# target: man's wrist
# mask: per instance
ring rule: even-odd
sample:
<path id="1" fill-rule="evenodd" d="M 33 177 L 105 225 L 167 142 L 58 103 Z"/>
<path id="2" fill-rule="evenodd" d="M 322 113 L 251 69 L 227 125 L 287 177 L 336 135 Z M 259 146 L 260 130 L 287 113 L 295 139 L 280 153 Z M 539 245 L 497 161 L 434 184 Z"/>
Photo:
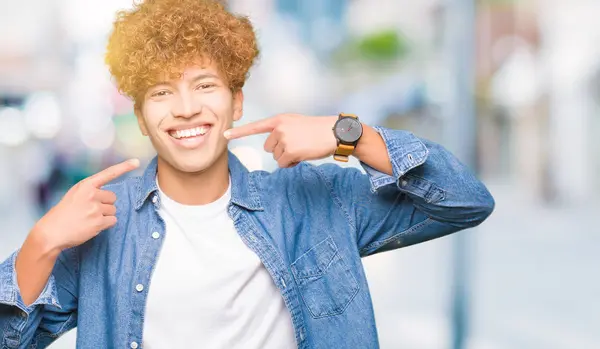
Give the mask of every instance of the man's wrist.
<path id="1" fill-rule="evenodd" d="M 324 121 L 327 126 L 331 131 L 331 133 L 330 134 L 333 140 L 332 145 L 333 143 L 333 147 L 330 151 L 329 154 L 333 156 L 337 150 L 338 142 L 338 140 L 336 136 L 334 128 L 339 118 L 339 116 L 335 115 L 331 116 L 327 116 L 323 118 L 327 121 Z"/>
<path id="2" fill-rule="evenodd" d="M 388 153 L 386 142 L 379 132 L 378 132 L 373 128 L 367 125 L 363 124 L 363 133 L 357 145 L 353 154 L 359 161 L 380 172 L 393 176 L 393 169 L 390 157 Z"/>
<path id="3" fill-rule="evenodd" d="M 363 130 L 362 135 L 357 144 L 354 151 L 353 156 L 360 160 L 366 158 L 370 152 L 374 144 L 376 149 L 385 149 L 385 143 L 383 139 L 377 131 L 371 127 L 361 122 Z M 380 146 L 383 145 L 383 148 Z"/>
<path id="4" fill-rule="evenodd" d="M 36 225 L 31 231 L 29 235 L 26 240 L 26 243 L 30 244 L 32 248 L 39 252 L 40 256 L 51 258 L 56 258 L 62 251 L 62 247 L 55 243 L 51 237 L 51 235 L 44 227 Z"/>

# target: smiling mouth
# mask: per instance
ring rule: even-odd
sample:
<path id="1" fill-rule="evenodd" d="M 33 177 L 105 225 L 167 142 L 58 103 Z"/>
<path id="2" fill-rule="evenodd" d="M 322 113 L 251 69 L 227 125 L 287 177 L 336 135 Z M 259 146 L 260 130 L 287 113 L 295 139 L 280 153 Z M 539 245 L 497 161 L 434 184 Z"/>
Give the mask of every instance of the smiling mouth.
<path id="1" fill-rule="evenodd" d="M 187 129 L 177 130 L 172 130 L 167 133 L 172 137 L 176 139 L 184 139 L 193 138 L 199 136 L 203 136 L 210 130 L 211 126 L 209 125 L 204 125 L 196 127 Z"/>

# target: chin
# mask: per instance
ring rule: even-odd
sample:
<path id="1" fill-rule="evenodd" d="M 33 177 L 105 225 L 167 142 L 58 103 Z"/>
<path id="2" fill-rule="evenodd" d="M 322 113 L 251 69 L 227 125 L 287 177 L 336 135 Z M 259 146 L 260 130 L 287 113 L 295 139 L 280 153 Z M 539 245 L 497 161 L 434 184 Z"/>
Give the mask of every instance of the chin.
<path id="1" fill-rule="evenodd" d="M 209 169 L 227 157 L 227 145 L 222 145 L 220 144 L 216 146 L 206 146 L 201 149 L 194 151 L 181 152 L 172 149 L 164 148 L 159 151 L 159 161 L 162 160 L 163 164 L 177 172 L 190 174 L 203 172 Z"/>
<path id="2" fill-rule="evenodd" d="M 203 159 L 199 161 L 198 160 L 194 161 L 174 161 L 173 167 L 179 171 L 185 173 L 191 173 L 189 174 L 203 172 L 208 169 L 213 165 L 214 161 L 210 161 L 209 159 Z"/>
<path id="3" fill-rule="evenodd" d="M 221 159 L 225 152 L 218 152 L 220 153 L 206 154 L 199 155 L 193 157 L 173 158 L 169 161 L 174 168 L 179 171 L 185 173 L 198 173 L 203 172 L 213 167 Z"/>

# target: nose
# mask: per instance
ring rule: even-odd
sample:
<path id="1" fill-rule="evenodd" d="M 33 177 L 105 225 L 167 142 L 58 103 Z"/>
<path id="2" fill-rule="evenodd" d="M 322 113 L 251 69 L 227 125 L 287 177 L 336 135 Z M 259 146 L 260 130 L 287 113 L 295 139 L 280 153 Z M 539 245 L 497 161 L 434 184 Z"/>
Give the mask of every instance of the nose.
<path id="1" fill-rule="evenodd" d="M 180 93 L 177 97 L 172 109 L 173 116 L 177 118 L 190 118 L 201 113 L 202 111 L 202 104 L 192 98 L 191 94 L 187 93 Z"/>

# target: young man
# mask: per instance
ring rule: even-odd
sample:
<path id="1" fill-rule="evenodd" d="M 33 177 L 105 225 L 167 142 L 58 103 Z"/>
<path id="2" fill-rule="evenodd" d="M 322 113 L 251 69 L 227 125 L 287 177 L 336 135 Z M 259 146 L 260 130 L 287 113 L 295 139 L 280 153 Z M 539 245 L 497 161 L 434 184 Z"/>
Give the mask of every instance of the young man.
<path id="1" fill-rule="evenodd" d="M 115 184 L 107 183 L 138 166 L 136 159 L 111 167 L 79 183 L 34 226 L 21 249 L 0 265 L 0 330 L 3 348 L 42 348 L 77 325 L 78 348 L 378 348 L 373 309 L 361 257 L 426 241 L 477 225 L 493 211 L 494 201 L 484 186 L 449 153 L 440 146 L 406 132 L 362 125 L 355 115 L 313 117 L 284 114 L 236 128 L 230 128 L 242 115 L 244 80 L 258 52 L 253 28 L 247 19 L 230 14 L 215 0 L 149 0 L 119 14 L 108 44 L 107 62 L 120 90 L 133 99 L 142 134 L 148 136 L 158 154 L 141 177 L 132 177 Z M 265 147 L 283 168 L 272 173 L 247 171 L 227 149 L 228 139 L 269 132 Z M 358 158 L 368 174 L 334 165 L 311 166 L 303 161 L 333 156 L 343 162 L 351 155 Z"/>

